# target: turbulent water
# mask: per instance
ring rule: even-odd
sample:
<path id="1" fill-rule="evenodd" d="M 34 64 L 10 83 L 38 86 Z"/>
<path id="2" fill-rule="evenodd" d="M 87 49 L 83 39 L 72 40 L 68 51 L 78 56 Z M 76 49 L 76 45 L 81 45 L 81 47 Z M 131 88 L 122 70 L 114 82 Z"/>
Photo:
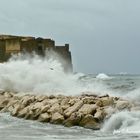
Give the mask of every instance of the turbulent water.
<path id="1" fill-rule="evenodd" d="M 69 74 L 64 73 L 60 62 L 55 60 L 54 58 L 41 58 L 35 55 L 32 57 L 26 57 L 21 55 L 19 56 L 14 56 L 10 61 L 6 63 L 0 64 L 0 89 L 12 91 L 16 91 L 21 93 L 26 92 L 38 94 L 44 94 L 48 95 L 52 94 L 77 95 L 87 92 L 100 95 L 108 94 L 114 96 L 118 96 L 136 102 L 140 102 L 140 75 L 131 75 L 125 74 L 107 75 L 102 73 L 97 75 L 89 74 L 91 75 L 86 75 L 81 73 Z M 95 131 L 82 128 L 78 127 L 66 128 L 62 126 L 41 123 L 33 121 L 28 121 L 11 117 L 9 114 L 0 114 L 0 140 L 9 140 L 13 139 L 24 140 L 42 140 L 51 139 L 49 140 L 58 139 L 67 139 L 71 140 L 75 139 L 84 140 L 89 140 L 93 139 L 98 140 L 107 140 L 122 139 L 127 140 L 136 139 L 140 140 L 140 111 L 136 111 L 130 112 L 126 111 L 122 111 L 112 115 L 109 119 L 105 121 L 100 131 Z"/>

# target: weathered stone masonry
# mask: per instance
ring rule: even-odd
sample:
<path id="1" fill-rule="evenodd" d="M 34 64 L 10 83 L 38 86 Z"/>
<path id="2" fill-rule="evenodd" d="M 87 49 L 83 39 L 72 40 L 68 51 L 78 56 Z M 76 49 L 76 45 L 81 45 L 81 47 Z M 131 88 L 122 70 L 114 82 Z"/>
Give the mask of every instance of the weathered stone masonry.
<path id="1" fill-rule="evenodd" d="M 69 44 L 65 44 L 64 46 L 57 46 L 55 45 L 55 41 L 51 39 L 30 37 L 17 36 L 5 35 L 0 35 L 0 62 L 4 62 L 8 60 L 11 56 L 13 54 L 19 53 L 26 52 L 30 53 L 35 52 L 39 55 L 44 56 L 46 50 L 50 50 L 55 52 L 63 59 L 62 64 L 64 68 L 65 71 L 72 71 L 72 65 L 71 52 L 69 50 Z"/>

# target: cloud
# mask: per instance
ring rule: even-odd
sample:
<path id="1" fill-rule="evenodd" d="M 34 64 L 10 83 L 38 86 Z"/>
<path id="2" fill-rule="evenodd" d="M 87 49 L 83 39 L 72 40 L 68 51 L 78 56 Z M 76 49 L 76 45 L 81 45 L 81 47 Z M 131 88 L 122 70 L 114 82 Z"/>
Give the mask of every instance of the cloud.
<path id="1" fill-rule="evenodd" d="M 132 0 L 84 0 L 70 0 L 72 1 L 66 0 L 14 0 L 10 1 L 6 0 L 1 2 L 0 9 L 0 29 L 1 33 L 23 35 L 30 35 L 48 37 L 52 38 L 56 40 L 57 44 L 70 43 L 73 56 L 73 60 L 75 71 L 82 71 L 88 73 L 96 73 L 100 72 L 115 73 L 122 71 L 126 71 L 132 73 L 139 73 L 140 69 L 138 62 L 139 56 L 138 52 L 140 51 L 139 43 L 140 30 L 139 26 L 140 22 L 139 14 L 140 10 L 139 8 L 140 2 L 139 0 L 132 1 Z"/>

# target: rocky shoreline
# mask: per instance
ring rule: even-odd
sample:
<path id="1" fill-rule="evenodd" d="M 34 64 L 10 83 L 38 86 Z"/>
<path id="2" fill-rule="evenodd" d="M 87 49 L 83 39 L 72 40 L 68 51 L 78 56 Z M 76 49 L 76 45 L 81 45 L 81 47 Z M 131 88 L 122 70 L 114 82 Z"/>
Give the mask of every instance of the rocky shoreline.
<path id="1" fill-rule="evenodd" d="M 45 123 L 59 124 L 62 125 L 69 127 L 75 126 L 79 126 L 95 130 L 99 130 L 104 122 L 104 120 L 108 118 L 114 113 L 121 110 L 128 110 L 130 111 L 135 110 L 140 107 L 138 107 L 129 101 L 116 97 L 111 97 L 107 95 L 103 96 L 99 96 L 91 94 L 91 95 L 87 94 L 83 94 L 78 96 L 69 96 L 59 95 L 55 96 L 53 95 L 49 96 L 43 95 L 27 94 L 23 95 L 15 93 L 2 91 L 0 93 L 0 111 L 1 113 L 5 112 L 9 112 L 12 116 L 25 119 L 34 120 Z"/>

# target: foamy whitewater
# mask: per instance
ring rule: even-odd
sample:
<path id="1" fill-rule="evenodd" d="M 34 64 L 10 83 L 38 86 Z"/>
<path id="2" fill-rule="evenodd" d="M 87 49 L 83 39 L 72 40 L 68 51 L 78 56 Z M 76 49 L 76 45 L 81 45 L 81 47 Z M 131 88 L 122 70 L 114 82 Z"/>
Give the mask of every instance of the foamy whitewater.
<path id="1" fill-rule="evenodd" d="M 60 62 L 53 57 L 42 58 L 34 54 L 32 57 L 28 55 L 20 55 L 14 56 L 8 62 L 0 64 L 0 89 L 19 92 L 22 94 L 25 93 L 44 94 L 48 95 L 52 94 L 56 95 L 60 94 L 69 95 L 79 95 L 88 92 L 95 94 L 101 95 L 108 94 L 112 96 L 116 96 L 139 103 L 140 99 L 140 75 L 132 75 L 124 74 L 108 75 L 103 73 L 96 75 L 93 74 L 87 75 L 80 73 L 66 73 L 64 72 Z M 140 139 L 140 111 L 134 111 L 130 112 L 126 111 L 122 111 L 112 115 L 109 119 L 105 121 L 100 131 L 95 131 L 82 128 L 78 127 L 66 128 L 62 126 L 41 123 L 33 121 L 29 121 L 15 118 L 12 117 L 8 114 L 0 114 L 0 140 L 9 140 L 13 139 L 22 140 L 44 140 L 48 139 L 53 140 L 69 139 L 71 140 L 75 139 L 84 140 L 93 140 L 91 139 L 100 140 L 106 140 L 123 139 L 125 140 Z"/>

